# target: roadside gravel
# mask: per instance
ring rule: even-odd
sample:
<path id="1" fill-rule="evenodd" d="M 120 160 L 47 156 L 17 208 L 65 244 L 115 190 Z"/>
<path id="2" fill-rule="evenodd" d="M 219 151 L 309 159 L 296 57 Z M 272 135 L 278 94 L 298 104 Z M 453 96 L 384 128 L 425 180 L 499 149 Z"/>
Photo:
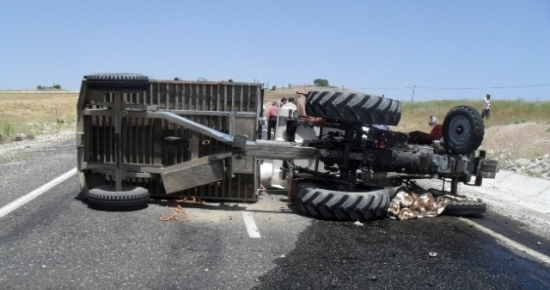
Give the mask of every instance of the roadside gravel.
<path id="1" fill-rule="evenodd" d="M 2 144 L 0 144 L 0 164 L 3 164 L 17 161 L 25 156 L 25 152 L 41 149 L 54 146 L 68 141 L 75 140 L 76 135 L 74 130 L 68 130 L 66 131 L 62 131 L 45 135 L 39 135 L 34 138 L 25 140 Z"/>

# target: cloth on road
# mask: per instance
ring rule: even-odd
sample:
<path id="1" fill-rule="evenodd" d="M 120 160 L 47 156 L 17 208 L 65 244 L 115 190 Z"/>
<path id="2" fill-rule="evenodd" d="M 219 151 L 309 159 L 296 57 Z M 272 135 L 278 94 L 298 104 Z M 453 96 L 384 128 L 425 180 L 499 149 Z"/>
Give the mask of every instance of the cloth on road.
<path id="1" fill-rule="evenodd" d="M 387 216 L 394 219 L 401 220 L 406 220 L 427 217 L 435 217 L 441 215 L 449 203 L 453 201 L 463 201 L 472 200 L 465 197 L 448 195 L 441 195 L 441 193 L 434 189 L 429 189 L 423 193 L 419 194 L 407 189 L 406 187 L 401 187 L 393 197 L 387 211 Z"/>

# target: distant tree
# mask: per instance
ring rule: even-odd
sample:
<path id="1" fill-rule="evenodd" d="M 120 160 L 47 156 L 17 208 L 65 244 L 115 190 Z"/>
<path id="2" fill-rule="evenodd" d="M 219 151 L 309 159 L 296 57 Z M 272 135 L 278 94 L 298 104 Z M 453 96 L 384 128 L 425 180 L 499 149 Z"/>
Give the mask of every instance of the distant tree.
<path id="1" fill-rule="evenodd" d="M 61 89 L 61 85 L 57 84 L 52 87 L 55 89 Z"/>
<path id="2" fill-rule="evenodd" d="M 274 85 L 274 87 L 273 85 L 271 90 L 274 91 L 276 90 L 277 86 Z"/>
<path id="3" fill-rule="evenodd" d="M 318 78 L 313 81 L 313 82 L 315 86 L 322 87 L 329 87 L 329 81 L 325 79 Z"/>
<path id="4" fill-rule="evenodd" d="M 43 88 L 43 86 L 39 85 L 37 87 L 38 90 L 42 90 Z"/>
<path id="5" fill-rule="evenodd" d="M 288 87 L 290 90 L 292 86 L 289 82 Z"/>

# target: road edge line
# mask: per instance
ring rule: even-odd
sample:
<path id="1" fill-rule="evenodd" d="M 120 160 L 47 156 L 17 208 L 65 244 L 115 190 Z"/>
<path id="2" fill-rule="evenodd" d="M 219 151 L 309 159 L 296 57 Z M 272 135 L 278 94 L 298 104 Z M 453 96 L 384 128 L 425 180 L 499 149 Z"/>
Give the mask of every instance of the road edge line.
<path id="1" fill-rule="evenodd" d="M 480 225 L 480 224 L 474 222 L 466 218 L 458 217 L 458 219 L 469 225 L 494 238 L 503 242 L 508 246 L 517 250 L 521 251 L 537 260 L 542 262 L 546 264 L 546 266 L 550 266 L 550 257 L 546 256 L 546 255 L 539 252 L 510 239 L 500 234 Z"/>
<path id="2" fill-rule="evenodd" d="M 244 222 L 249 236 L 251 238 L 261 238 L 260 232 L 259 231 L 253 218 L 252 213 L 243 211 L 242 213 Z"/>
<path id="3" fill-rule="evenodd" d="M 55 186 L 69 178 L 77 173 L 77 168 L 75 167 L 58 177 L 30 192 L 25 195 L 20 197 L 8 204 L 0 208 L 0 218 L 1 218 L 18 208 L 29 202 Z"/>

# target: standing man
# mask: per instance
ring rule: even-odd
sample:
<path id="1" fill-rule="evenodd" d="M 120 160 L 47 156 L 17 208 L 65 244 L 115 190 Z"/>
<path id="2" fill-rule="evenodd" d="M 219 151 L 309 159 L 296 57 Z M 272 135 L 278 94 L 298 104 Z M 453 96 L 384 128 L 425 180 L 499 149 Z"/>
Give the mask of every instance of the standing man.
<path id="1" fill-rule="evenodd" d="M 285 97 L 283 97 L 280 102 L 280 106 L 282 107 L 283 106 L 287 103 L 288 99 Z"/>
<path id="2" fill-rule="evenodd" d="M 268 107 L 265 114 L 266 119 L 268 124 L 267 131 L 267 140 L 271 140 L 271 130 L 273 127 L 274 134 L 275 134 L 277 122 L 278 112 L 279 112 L 278 107 L 276 102 L 272 102 L 271 106 Z"/>
<path id="3" fill-rule="evenodd" d="M 491 108 L 490 100 L 490 96 L 488 93 L 484 99 L 482 113 L 481 116 L 483 120 L 485 117 L 488 119 L 490 118 L 490 106 Z"/>
<path id="4" fill-rule="evenodd" d="M 286 108 L 290 108 L 296 110 L 297 108 L 296 102 L 295 98 L 291 97 L 290 97 L 286 103 L 281 106 L 283 109 L 283 107 Z"/>
<path id="5" fill-rule="evenodd" d="M 429 120 L 429 124 L 432 128 L 431 132 L 430 130 L 431 141 L 440 140 L 442 137 L 443 139 L 443 125 L 438 123 L 438 119 L 434 116 L 430 116 Z"/>
<path id="6" fill-rule="evenodd" d="M 438 120 L 435 116 L 431 115 L 429 119 L 429 124 L 430 126 L 434 126 L 438 124 Z"/>

